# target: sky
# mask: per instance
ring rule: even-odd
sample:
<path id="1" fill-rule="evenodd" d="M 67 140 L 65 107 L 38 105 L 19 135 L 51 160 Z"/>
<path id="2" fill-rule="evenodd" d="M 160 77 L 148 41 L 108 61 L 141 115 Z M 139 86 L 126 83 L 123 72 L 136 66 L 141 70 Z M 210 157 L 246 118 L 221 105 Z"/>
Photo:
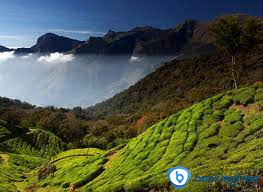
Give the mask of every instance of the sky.
<path id="1" fill-rule="evenodd" d="M 148 25 L 161 28 L 173 27 L 181 23 L 186 19 L 209 20 L 219 15 L 230 13 L 244 13 L 258 16 L 262 16 L 263 4 L 263 0 L 169 0 L 80 0 L 0 0 L 0 21 L 1 25 L 0 30 L 0 45 L 8 47 L 30 47 L 35 44 L 38 37 L 48 32 L 52 32 L 61 35 L 81 40 L 86 40 L 91 36 L 103 36 L 108 30 L 121 31 L 129 30 L 137 26 L 144 26 Z"/>

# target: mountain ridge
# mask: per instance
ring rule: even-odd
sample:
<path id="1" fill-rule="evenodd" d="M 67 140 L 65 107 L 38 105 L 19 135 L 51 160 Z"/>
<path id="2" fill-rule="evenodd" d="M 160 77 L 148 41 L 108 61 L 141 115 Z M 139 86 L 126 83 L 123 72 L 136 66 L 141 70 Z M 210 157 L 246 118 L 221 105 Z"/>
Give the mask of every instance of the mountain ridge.
<path id="1" fill-rule="evenodd" d="M 114 54 L 147 55 L 162 54 L 167 55 L 174 54 L 178 54 L 183 47 L 192 40 L 201 44 L 199 45 L 205 46 L 209 42 L 204 38 L 209 38 L 209 33 L 204 23 L 200 23 L 194 20 L 187 20 L 184 24 L 179 25 L 175 28 L 165 29 L 160 29 L 152 27 L 153 26 L 136 27 L 131 30 L 124 32 L 116 32 L 111 30 L 103 37 L 90 37 L 90 39 L 83 44 L 72 50 L 71 53 L 80 54 L 88 53 L 97 54 Z M 204 33 L 201 36 L 199 35 L 200 31 Z"/>

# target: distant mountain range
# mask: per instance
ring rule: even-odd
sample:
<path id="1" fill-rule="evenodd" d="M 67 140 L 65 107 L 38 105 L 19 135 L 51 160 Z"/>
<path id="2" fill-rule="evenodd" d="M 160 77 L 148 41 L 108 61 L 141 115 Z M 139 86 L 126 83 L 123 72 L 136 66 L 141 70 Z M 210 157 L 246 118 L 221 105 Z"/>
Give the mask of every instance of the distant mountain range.
<path id="1" fill-rule="evenodd" d="M 214 47 L 211 43 L 211 34 L 209 31 L 209 24 L 212 22 L 201 22 L 194 20 L 188 20 L 183 23 L 173 28 L 165 29 L 160 29 L 149 26 L 141 27 L 137 27 L 129 31 L 121 32 L 117 32 L 110 30 L 104 37 L 91 37 L 86 41 L 80 41 L 50 33 L 45 34 L 38 39 L 36 44 L 30 48 L 19 48 L 15 50 L 15 54 L 40 53 L 44 53 L 59 52 L 77 54 L 118 54 L 141 55 L 169 55 L 180 54 L 197 55 L 214 51 Z M 236 14 L 239 16 L 240 22 L 241 22 L 250 15 L 240 14 Z M 0 46 L 0 52 L 9 51 L 13 50 Z"/>
<path id="2" fill-rule="evenodd" d="M 63 52 L 78 54 L 122 54 L 139 55 L 143 54 L 148 55 L 155 55 L 159 54 L 168 55 L 180 53 L 180 51 L 189 52 L 197 52 L 211 50 L 210 43 L 209 44 L 210 35 L 208 28 L 208 23 L 203 23 L 192 20 L 188 20 L 184 23 L 174 28 L 166 29 L 160 29 L 149 26 L 141 27 L 137 27 L 129 31 L 123 32 L 116 32 L 111 30 L 103 37 L 91 37 L 86 41 L 80 41 L 50 33 L 48 33 L 38 38 L 37 43 L 30 48 L 21 48 L 15 49 L 15 54 L 40 53 Z M 14 50 L 0 46 L 0 52 L 10 51 Z"/>

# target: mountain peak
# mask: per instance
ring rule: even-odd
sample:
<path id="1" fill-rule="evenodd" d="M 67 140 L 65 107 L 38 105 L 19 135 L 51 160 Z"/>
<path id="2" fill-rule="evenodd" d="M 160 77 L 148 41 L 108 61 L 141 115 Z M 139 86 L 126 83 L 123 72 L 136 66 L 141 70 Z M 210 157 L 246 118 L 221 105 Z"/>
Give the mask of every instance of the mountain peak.
<path id="1" fill-rule="evenodd" d="M 49 33 L 51 32 L 47 33 L 41 36 L 60 36 L 54 33 Z"/>
<path id="2" fill-rule="evenodd" d="M 77 41 L 79 40 L 75 40 L 67 37 L 56 35 L 58 34 L 51 33 L 47 33 L 43 35 L 38 38 L 37 42 L 39 42 L 47 40 L 55 40 L 53 39 L 62 40 L 69 40 L 78 42 Z M 80 40 L 79 42 L 81 42 Z"/>
<path id="3" fill-rule="evenodd" d="M 66 52 L 71 50 L 75 48 L 84 42 L 77 40 L 62 36 L 52 33 L 46 33 L 37 39 L 37 43 L 33 47 L 25 49 L 17 49 L 15 53 L 42 53 L 61 52 Z"/>

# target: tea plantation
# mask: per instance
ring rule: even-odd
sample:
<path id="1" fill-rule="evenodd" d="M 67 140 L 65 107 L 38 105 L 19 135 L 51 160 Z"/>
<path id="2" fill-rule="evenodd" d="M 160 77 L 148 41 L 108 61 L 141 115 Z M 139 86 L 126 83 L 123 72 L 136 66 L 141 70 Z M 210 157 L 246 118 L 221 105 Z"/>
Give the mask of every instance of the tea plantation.
<path id="1" fill-rule="evenodd" d="M 166 172 L 170 168 L 176 166 L 182 166 L 187 168 L 193 173 L 197 173 L 200 175 L 210 175 L 216 173 L 223 173 L 227 175 L 232 175 L 243 172 L 261 176 L 263 173 L 263 107 L 263 87 L 251 87 L 227 92 L 213 97 L 195 105 L 174 115 L 155 125 L 142 134 L 130 141 L 127 146 L 115 154 L 108 163 L 107 169 L 98 177 L 84 186 L 84 191 L 139 191 L 143 189 L 159 188 L 162 186 L 168 189 L 170 188 Z M 231 185 L 220 186 L 214 184 L 211 186 L 191 182 L 181 191 L 212 191 L 212 189 L 228 187 Z M 232 191 L 250 190 L 255 191 L 260 191 L 253 186 L 242 184 L 242 186 L 236 186 Z"/>
<path id="2" fill-rule="evenodd" d="M 43 134 L 42 139 L 32 140 L 41 142 L 42 148 L 35 141 L 33 145 L 29 145 L 20 137 L 5 141 L 1 145 L 8 149 L 9 153 L 0 154 L 2 171 L 0 175 L 1 182 L 6 181 L 10 187 L 5 187 L 10 191 L 93 191 L 97 192 L 138 191 L 174 191 L 166 175 L 167 170 L 175 166 L 182 166 L 189 169 L 192 174 L 190 182 L 181 191 L 193 192 L 218 191 L 263 191 L 262 180 L 259 184 L 251 183 L 238 183 L 235 187 L 225 183 L 196 183 L 193 176 L 196 172 L 199 176 L 216 174 L 235 175 L 239 173 L 246 175 L 258 176 L 262 179 L 263 173 L 263 85 L 259 84 L 254 86 L 226 92 L 208 99 L 169 117 L 148 129 L 136 138 L 131 139 L 127 145 L 106 151 L 95 149 L 75 149 L 59 153 L 62 145 L 61 141 L 45 132 L 38 133 L 35 129 L 26 134 L 33 138 L 37 138 L 36 134 Z M 50 144 L 44 145 L 50 141 Z M 28 158 L 30 154 L 32 158 Z"/>

